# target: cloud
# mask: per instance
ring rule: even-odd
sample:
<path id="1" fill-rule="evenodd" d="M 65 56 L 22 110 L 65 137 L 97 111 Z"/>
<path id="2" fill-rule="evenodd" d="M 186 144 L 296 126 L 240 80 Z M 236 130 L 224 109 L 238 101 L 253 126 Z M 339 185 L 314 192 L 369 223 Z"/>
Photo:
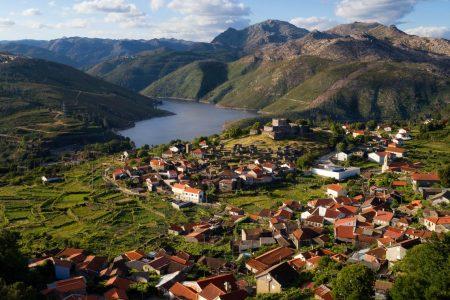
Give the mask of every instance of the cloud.
<path id="1" fill-rule="evenodd" d="M 335 10 L 335 14 L 340 17 L 342 17 L 350 21 L 380 22 L 386 24 L 394 24 L 408 14 L 412 12 L 415 6 L 420 0 L 339 0 Z"/>
<path id="2" fill-rule="evenodd" d="M 35 8 L 31 8 L 24 10 L 22 13 L 23 16 L 35 16 L 40 15 L 42 14 L 40 10 Z"/>
<path id="3" fill-rule="evenodd" d="M 174 17 L 165 22 L 155 25 L 154 32 L 159 36 L 173 37 L 191 40 L 205 41 L 209 41 L 214 37 L 225 30 L 230 27 L 237 28 L 242 28 L 249 25 L 250 20 L 248 18 L 251 12 L 249 7 L 248 7 L 238 0 L 173 0 L 167 3 L 167 8 L 181 15 L 181 17 Z"/>
<path id="4" fill-rule="evenodd" d="M 137 9 L 135 5 L 129 3 L 124 0 L 86 0 L 79 3 L 74 4 L 73 8 L 74 8 L 76 12 L 81 13 L 92 13 L 96 12 L 111 13 L 127 13 L 133 10 Z"/>
<path id="5" fill-rule="evenodd" d="M 86 0 L 76 4 L 73 7 L 75 11 L 82 14 L 97 13 L 105 13 L 106 15 L 104 19 L 106 23 L 115 23 L 124 28 L 128 28 L 149 27 L 150 23 L 146 14 L 138 9 L 136 5 L 124 0 Z"/>
<path id="6" fill-rule="evenodd" d="M 425 37 L 441 38 L 445 38 L 450 39 L 450 28 L 443 26 L 421 26 L 414 28 L 406 29 L 405 32 L 409 34 Z"/>
<path id="7" fill-rule="evenodd" d="M 150 4 L 152 11 L 157 11 L 162 8 L 166 5 L 166 1 L 164 0 L 150 0 Z"/>
<path id="8" fill-rule="evenodd" d="M 326 30 L 331 28 L 337 25 L 338 23 L 334 20 L 322 17 L 311 17 L 306 18 L 298 17 L 290 20 L 290 24 L 291 23 L 298 27 L 307 29 L 311 31 L 312 30 Z"/>
<path id="9" fill-rule="evenodd" d="M 0 18 L 0 28 L 6 28 L 11 27 L 15 25 L 15 22 L 7 18 Z"/>

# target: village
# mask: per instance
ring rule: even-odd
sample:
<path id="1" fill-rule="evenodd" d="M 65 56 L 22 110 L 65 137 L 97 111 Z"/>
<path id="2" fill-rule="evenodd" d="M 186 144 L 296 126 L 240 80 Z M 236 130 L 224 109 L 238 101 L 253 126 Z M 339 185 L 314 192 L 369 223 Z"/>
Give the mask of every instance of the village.
<path id="1" fill-rule="evenodd" d="M 104 180 L 125 194 L 144 198 L 150 195 L 159 195 L 175 209 L 182 211 L 195 206 L 202 206 L 214 212 L 211 217 L 188 223 L 171 223 L 162 235 L 175 237 L 185 243 L 219 245 L 227 236 L 232 257 L 197 255 L 167 247 L 149 249 L 132 249 L 116 257 L 108 259 L 84 249 L 68 248 L 49 251 L 30 261 L 29 269 L 48 264 L 54 268 L 55 281 L 48 284 L 42 295 L 52 299 L 129 299 L 140 284 L 151 284 L 153 295 L 167 298 L 196 300 L 243 299 L 269 294 L 279 294 L 294 289 L 311 298 L 328 300 L 334 298 L 330 279 L 317 282 L 311 276 L 326 264 L 346 265 L 363 264 L 375 274 L 375 299 L 387 299 L 393 284 L 393 268 L 414 246 L 428 242 L 450 230 L 450 212 L 446 209 L 450 201 L 450 190 L 442 184 L 437 172 L 424 171 L 423 163 L 409 160 L 405 144 L 414 138 L 408 129 L 381 125 L 372 130 L 353 129 L 349 124 L 339 128 L 355 142 L 351 147 L 338 147 L 312 157 L 311 161 L 301 166 L 298 161 L 309 153 L 288 145 L 277 149 L 259 148 L 255 145 L 246 146 L 236 143 L 231 147 L 205 140 L 194 143 L 173 143 L 158 156 L 145 163 L 137 155 L 138 149 L 125 151 L 116 157 L 116 164 L 105 168 L 103 175 Z M 219 203 L 218 196 L 280 185 L 295 175 L 326 178 L 328 183 L 321 187 L 322 196 L 305 202 L 297 199 L 279 199 L 280 206 L 248 212 L 245 207 Z M 286 119 L 274 119 L 271 124 L 250 131 L 250 135 L 266 136 L 274 140 L 292 139 L 316 134 L 308 126 L 289 123 Z M 53 184 L 62 178 L 43 176 L 43 184 Z M 365 183 L 355 189 L 348 181 L 360 178 Z M 374 179 L 387 177 L 393 180 L 387 181 Z"/>

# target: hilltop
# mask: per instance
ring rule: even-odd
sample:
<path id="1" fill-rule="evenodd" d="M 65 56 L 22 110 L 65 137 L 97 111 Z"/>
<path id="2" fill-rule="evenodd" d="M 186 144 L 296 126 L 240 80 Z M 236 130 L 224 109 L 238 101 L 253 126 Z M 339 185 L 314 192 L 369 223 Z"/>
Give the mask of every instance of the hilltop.
<path id="1" fill-rule="evenodd" d="M 196 99 L 227 107 L 257 109 L 266 114 L 293 114 L 311 117 L 330 116 L 336 119 L 366 120 L 373 118 L 378 119 L 409 118 L 439 110 L 445 110 L 450 96 L 450 85 L 448 69 L 450 65 L 450 42 L 442 39 L 431 39 L 408 35 L 395 28 L 377 24 L 354 23 L 339 26 L 327 32 L 310 32 L 300 38 L 289 40 L 284 43 L 269 43 L 250 54 L 227 64 L 227 81 Z M 177 73 L 173 73 L 157 81 L 158 89 L 153 85 L 144 90 L 144 94 L 151 96 L 162 96 L 158 91 L 166 90 L 173 83 Z"/>
<path id="2" fill-rule="evenodd" d="M 299 28 L 292 24 L 287 22 L 275 20 L 268 20 L 263 22 L 255 24 L 241 30 L 237 30 L 233 28 L 230 28 L 213 39 L 212 43 L 234 48 L 236 48 L 246 53 L 252 52 L 264 45 L 274 43 L 283 43 L 303 37 L 308 33 L 307 29 Z"/>
<path id="3" fill-rule="evenodd" d="M 155 104 L 153 100 L 120 87 L 93 77 L 71 67 L 60 64 L 37 59 L 31 59 L 19 56 L 4 54 L 0 54 L 0 129 L 2 149 L 12 149 L 3 151 L 2 159 L 7 161 L 18 158 L 19 153 L 30 153 L 38 148 L 43 151 L 51 146 L 67 146 L 111 139 L 110 129 L 127 127 L 132 125 L 134 121 L 161 115 L 166 113 L 155 108 Z M 29 141 L 25 149 L 16 146 L 18 141 Z"/>

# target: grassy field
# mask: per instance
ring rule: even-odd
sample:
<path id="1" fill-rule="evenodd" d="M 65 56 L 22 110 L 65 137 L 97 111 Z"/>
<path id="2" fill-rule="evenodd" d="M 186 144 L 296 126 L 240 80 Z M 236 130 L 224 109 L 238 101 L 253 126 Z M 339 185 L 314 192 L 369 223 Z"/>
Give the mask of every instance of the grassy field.
<path id="1" fill-rule="evenodd" d="M 311 138 L 307 138 L 294 140 L 284 140 L 276 141 L 262 134 L 245 136 L 241 138 L 233 139 L 229 140 L 225 142 L 225 148 L 229 150 L 232 149 L 235 144 L 240 144 L 246 147 L 253 145 L 261 149 L 269 149 L 276 150 L 280 147 L 290 146 L 294 148 L 301 148 L 311 150 L 323 150 L 326 144 L 327 138 L 326 134 L 322 132 L 315 132 Z"/>
<path id="2" fill-rule="evenodd" d="M 155 196 L 144 199 L 126 197 L 105 183 L 101 177 L 103 170 L 103 163 L 111 163 L 110 158 L 100 160 L 75 167 L 64 174 L 66 182 L 45 186 L 39 183 L 28 185 L 13 185 L 0 187 L 0 214 L 1 226 L 20 231 L 23 235 L 23 249 L 29 253 L 66 245 L 78 246 L 111 256 L 133 248 L 144 247 L 164 232 L 169 223 L 187 221 L 187 216 L 180 212 L 175 210 L 166 202 Z"/>
<path id="3" fill-rule="evenodd" d="M 287 200 L 296 200 L 305 204 L 308 201 L 316 198 L 325 197 L 325 189 L 323 186 L 330 182 L 329 180 L 315 177 L 299 177 L 299 183 L 293 184 L 289 184 L 285 186 L 268 190 L 246 191 L 233 194 L 223 194 L 219 197 L 221 202 L 229 204 L 243 208 L 247 213 L 258 213 L 264 208 L 275 209 L 279 207 L 282 201 Z"/>
<path id="4" fill-rule="evenodd" d="M 408 150 L 408 157 L 413 161 L 419 161 L 424 163 L 424 171 L 435 171 L 442 167 L 443 165 L 450 164 L 450 126 L 448 126 L 442 130 L 433 131 L 428 134 L 428 137 L 424 137 L 418 138 L 418 131 L 416 130 L 412 131 L 413 139 L 410 141 L 406 142 L 405 148 Z"/>

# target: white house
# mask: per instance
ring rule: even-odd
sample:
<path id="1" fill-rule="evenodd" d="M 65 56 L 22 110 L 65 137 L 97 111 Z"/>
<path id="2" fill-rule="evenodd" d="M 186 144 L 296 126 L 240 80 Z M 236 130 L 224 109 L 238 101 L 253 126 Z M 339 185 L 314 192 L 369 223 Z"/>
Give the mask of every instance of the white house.
<path id="1" fill-rule="evenodd" d="M 347 161 L 348 159 L 352 154 L 350 153 L 342 152 L 338 152 L 335 156 L 335 158 L 339 161 Z"/>
<path id="2" fill-rule="evenodd" d="M 339 184 L 331 184 L 327 186 L 327 195 L 332 196 L 330 197 L 336 198 L 342 196 L 347 196 L 347 192 L 345 188 Z"/>
<path id="3" fill-rule="evenodd" d="M 351 167 L 347 168 L 336 166 L 325 166 L 322 168 L 312 168 L 311 172 L 316 175 L 323 176 L 321 177 L 333 178 L 337 180 L 344 180 L 348 178 L 355 177 L 360 175 L 360 168 L 355 167 Z"/>
<path id="4" fill-rule="evenodd" d="M 368 158 L 369 160 L 377 163 L 381 165 L 383 165 L 386 158 L 389 154 L 386 152 L 373 152 L 368 154 Z"/>
<path id="5" fill-rule="evenodd" d="M 405 257 L 408 250 L 409 249 L 414 246 L 420 244 L 420 240 L 421 239 L 417 238 L 416 239 L 406 240 L 395 245 L 386 248 L 386 259 L 391 263 L 401 260 Z"/>
<path id="6" fill-rule="evenodd" d="M 393 155 L 397 158 L 401 158 L 404 157 L 406 150 L 406 149 L 398 147 L 389 147 L 387 148 L 386 148 L 385 152 L 389 153 Z"/>
<path id="7" fill-rule="evenodd" d="M 424 224 L 428 230 L 433 231 L 439 233 L 445 233 L 449 231 L 450 231 L 450 216 L 446 216 L 444 217 L 430 217 L 423 220 Z"/>
<path id="8" fill-rule="evenodd" d="M 172 186 L 172 191 L 174 194 L 176 199 L 196 203 L 202 203 L 207 201 L 206 197 L 203 191 L 199 189 L 193 188 L 188 185 L 185 185 L 177 183 Z"/>

